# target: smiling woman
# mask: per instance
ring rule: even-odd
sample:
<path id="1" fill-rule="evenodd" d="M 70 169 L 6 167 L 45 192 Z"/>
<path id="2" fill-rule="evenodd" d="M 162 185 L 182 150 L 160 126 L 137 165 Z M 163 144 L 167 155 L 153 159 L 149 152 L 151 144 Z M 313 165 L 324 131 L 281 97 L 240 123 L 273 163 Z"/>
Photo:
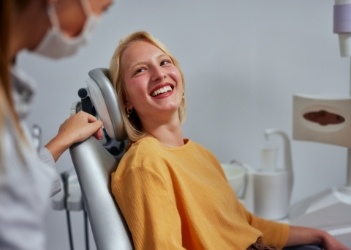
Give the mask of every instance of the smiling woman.
<path id="1" fill-rule="evenodd" d="M 146 32 L 136 32 L 124 39 L 116 50 L 111 62 L 110 74 L 117 93 L 122 115 L 131 144 L 122 158 L 116 170 L 111 177 L 111 190 L 131 232 L 135 249 L 253 249 L 257 250 L 270 249 L 281 249 L 285 246 L 308 244 L 321 244 L 327 249 L 347 249 L 327 233 L 319 230 L 292 226 L 263 219 L 252 214 L 240 203 L 232 189 L 218 160 L 212 153 L 199 144 L 183 137 L 181 126 L 185 116 L 184 79 L 179 65 L 175 59 L 162 44 Z"/>
<path id="2" fill-rule="evenodd" d="M 148 135 L 152 135 L 158 131 L 150 131 L 154 129 L 149 127 L 148 122 L 150 117 L 157 119 L 168 119 L 167 116 L 173 116 L 175 123 L 182 124 L 185 119 L 186 113 L 186 103 L 184 93 L 184 77 L 178 62 L 163 44 L 146 32 L 136 32 L 123 40 L 115 52 L 111 60 L 110 73 L 114 86 L 118 95 L 118 100 L 126 130 L 130 140 L 134 142 Z M 155 117 L 154 114 L 161 114 L 165 116 Z M 174 112 L 166 112 L 168 108 Z M 133 45 L 133 50 L 128 49 Z"/>

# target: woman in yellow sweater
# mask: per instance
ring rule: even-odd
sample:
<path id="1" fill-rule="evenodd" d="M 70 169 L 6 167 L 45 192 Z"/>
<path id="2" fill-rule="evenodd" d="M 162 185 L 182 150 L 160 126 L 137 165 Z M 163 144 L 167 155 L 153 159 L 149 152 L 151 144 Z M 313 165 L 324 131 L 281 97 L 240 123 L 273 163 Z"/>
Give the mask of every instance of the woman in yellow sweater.
<path id="1" fill-rule="evenodd" d="M 228 183 L 219 162 L 213 154 L 200 145 L 183 137 L 181 126 L 186 114 L 186 108 L 184 92 L 184 78 L 178 63 L 163 44 L 146 32 L 136 32 L 124 39 L 117 48 L 111 61 L 110 70 L 112 81 L 117 93 L 123 119 L 131 144 L 121 161 L 116 171 L 112 174 L 111 185 L 112 191 L 131 232 L 135 249 L 265 249 L 281 249 L 286 246 L 309 244 L 323 245 L 325 249 L 348 249 L 324 231 L 308 228 L 296 227 L 259 218 L 248 212 L 238 200 Z"/>

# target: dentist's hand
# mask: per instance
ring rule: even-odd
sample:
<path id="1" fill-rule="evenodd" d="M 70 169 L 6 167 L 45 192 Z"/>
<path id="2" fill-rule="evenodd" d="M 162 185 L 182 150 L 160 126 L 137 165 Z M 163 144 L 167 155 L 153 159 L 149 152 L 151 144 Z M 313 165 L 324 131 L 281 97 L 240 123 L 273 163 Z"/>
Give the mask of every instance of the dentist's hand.
<path id="1" fill-rule="evenodd" d="M 95 117 L 85 112 L 81 111 L 76 114 L 70 117 L 64 121 L 61 125 L 59 129 L 58 134 L 45 146 L 51 153 L 55 161 L 59 158 L 64 151 L 69 148 L 72 144 L 83 141 L 93 135 L 98 139 L 101 139 L 103 135 L 101 128 L 103 123 Z"/>

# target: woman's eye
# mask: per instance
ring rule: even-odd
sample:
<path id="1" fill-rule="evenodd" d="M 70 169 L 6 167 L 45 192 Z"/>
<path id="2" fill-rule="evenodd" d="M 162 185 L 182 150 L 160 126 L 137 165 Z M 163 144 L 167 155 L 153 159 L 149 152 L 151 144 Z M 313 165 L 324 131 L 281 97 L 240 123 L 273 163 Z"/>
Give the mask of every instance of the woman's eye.
<path id="1" fill-rule="evenodd" d="M 166 65 L 172 63 L 172 61 L 168 59 L 164 59 L 166 60 L 162 60 L 160 64 L 161 66 Z"/>
<path id="2" fill-rule="evenodd" d="M 134 75 L 140 74 L 141 73 L 145 71 L 147 69 L 143 68 L 139 68 L 135 70 Z"/>

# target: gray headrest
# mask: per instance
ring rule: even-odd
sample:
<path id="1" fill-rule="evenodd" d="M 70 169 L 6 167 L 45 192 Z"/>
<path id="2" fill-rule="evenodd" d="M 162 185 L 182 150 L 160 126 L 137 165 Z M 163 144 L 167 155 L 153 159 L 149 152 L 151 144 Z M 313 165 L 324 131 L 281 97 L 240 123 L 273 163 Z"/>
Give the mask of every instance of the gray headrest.
<path id="1" fill-rule="evenodd" d="M 120 141 L 127 139 L 127 134 L 126 134 L 117 99 L 117 95 L 113 87 L 109 77 L 109 73 L 108 69 L 102 68 L 97 68 L 92 70 L 88 72 L 89 77 L 86 81 L 88 88 L 87 88 L 90 98 L 97 113 L 104 125 L 106 131 L 109 136 L 110 137 Z"/>

